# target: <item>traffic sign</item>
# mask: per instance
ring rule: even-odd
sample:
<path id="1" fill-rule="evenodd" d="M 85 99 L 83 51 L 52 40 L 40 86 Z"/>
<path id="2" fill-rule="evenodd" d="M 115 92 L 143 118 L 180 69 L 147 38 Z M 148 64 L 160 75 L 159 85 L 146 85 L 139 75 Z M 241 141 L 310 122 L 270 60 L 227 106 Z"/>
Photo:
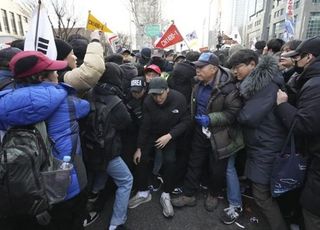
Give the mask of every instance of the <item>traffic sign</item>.
<path id="1" fill-rule="evenodd" d="M 159 36 L 161 30 L 160 29 L 160 25 L 158 24 L 148 24 L 150 25 L 146 25 L 144 28 L 145 34 L 150 37 L 155 37 Z"/>

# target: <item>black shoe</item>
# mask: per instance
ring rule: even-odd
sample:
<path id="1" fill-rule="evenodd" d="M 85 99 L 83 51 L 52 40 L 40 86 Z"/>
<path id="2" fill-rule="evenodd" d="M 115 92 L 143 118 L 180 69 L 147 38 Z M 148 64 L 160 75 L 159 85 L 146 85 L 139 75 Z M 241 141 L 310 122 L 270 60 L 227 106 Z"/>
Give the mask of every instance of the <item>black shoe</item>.
<path id="1" fill-rule="evenodd" d="M 97 212 L 89 212 L 87 216 L 83 223 L 83 226 L 86 227 L 90 225 L 98 219 L 99 215 Z"/>
<path id="2" fill-rule="evenodd" d="M 205 209 L 209 212 L 213 212 L 216 208 L 217 209 L 219 202 L 218 197 L 216 197 L 212 196 L 209 192 L 209 194 L 207 194 L 207 198 L 205 200 L 204 205 Z"/>
<path id="3" fill-rule="evenodd" d="M 122 224 L 123 225 L 118 225 L 115 230 L 130 230 L 130 229 L 126 227 L 126 226 Z"/>
<path id="4" fill-rule="evenodd" d="M 92 203 L 96 201 L 98 199 L 99 195 L 99 193 L 90 192 L 88 196 L 88 202 L 92 202 Z"/>
<path id="5" fill-rule="evenodd" d="M 183 192 L 181 188 L 179 187 L 175 188 L 174 189 L 171 193 L 175 195 L 181 195 Z"/>
<path id="6" fill-rule="evenodd" d="M 159 175 L 158 175 L 154 177 L 152 184 L 148 186 L 148 188 L 151 192 L 155 192 L 160 190 L 161 187 L 164 182 L 161 176 Z"/>
<path id="7" fill-rule="evenodd" d="M 229 207 L 224 209 L 221 216 L 221 220 L 224 224 L 229 225 L 234 223 L 240 216 L 242 212 L 243 211 L 241 207 L 239 207 L 229 206 Z"/>

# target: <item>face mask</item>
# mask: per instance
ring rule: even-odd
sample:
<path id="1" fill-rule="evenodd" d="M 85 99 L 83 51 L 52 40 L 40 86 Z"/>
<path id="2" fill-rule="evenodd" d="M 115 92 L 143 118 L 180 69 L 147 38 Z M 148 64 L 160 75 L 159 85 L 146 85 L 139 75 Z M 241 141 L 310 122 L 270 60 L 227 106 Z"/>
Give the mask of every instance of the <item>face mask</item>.
<path id="1" fill-rule="evenodd" d="M 297 65 L 297 61 L 295 61 L 294 69 L 296 73 L 297 72 L 299 74 L 300 74 L 304 71 L 304 67 L 300 67 Z"/>

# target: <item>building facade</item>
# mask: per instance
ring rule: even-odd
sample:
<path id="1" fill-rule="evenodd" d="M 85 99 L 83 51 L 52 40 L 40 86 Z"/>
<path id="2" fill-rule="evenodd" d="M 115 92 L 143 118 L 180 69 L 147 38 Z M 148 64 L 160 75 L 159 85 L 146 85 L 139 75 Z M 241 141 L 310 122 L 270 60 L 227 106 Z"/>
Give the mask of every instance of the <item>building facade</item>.
<path id="1" fill-rule="evenodd" d="M 250 0 L 250 2 L 248 5 L 248 16 L 246 26 L 247 24 L 247 30 L 246 28 L 247 33 L 245 39 L 244 38 L 244 43 L 247 47 L 251 47 L 252 43 L 255 43 L 255 41 L 260 40 L 268 40 L 268 36 L 270 28 L 269 21 L 270 16 L 270 12 L 272 8 L 272 1 L 274 0 Z"/>
<path id="2" fill-rule="evenodd" d="M 209 38 L 208 40 L 209 48 L 212 49 L 218 44 L 218 36 L 224 34 L 241 44 L 243 44 L 243 41 L 246 36 L 246 29 L 247 31 L 246 23 L 246 19 L 248 15 L 248 4 L 253 0 L 210 0 L 209 9 Z"/>
<path id="3" fill-rule="evenodd" d="M 12 41 L 16 39 L 23 38 L 27 32 L 28 28 L 29 17 L 27 16 L 23 13 L 22 12 L 21 8 L 17 2 L 18 1 L 10 0 L 1 0 L 0 5 L 0 44 L 3 43 L 7 43 Z"/>
<path id="4" fill-rule="evenodd" d="M 306 39 L 320 34 L 320 0 L 250 0 L 256 2 L 253 5 L 249 4 L 249 12 L 247 26 L 247 34 L 245 44 L 248 47 L 257 40 L 268 40 L 274 38 L 281 38 L 285 40 L 285 27 L 287 7 L 288 1 L 293 1 L 293 8 L 294 22 L 293 26 L 294 30 L 294 39 Z"/>

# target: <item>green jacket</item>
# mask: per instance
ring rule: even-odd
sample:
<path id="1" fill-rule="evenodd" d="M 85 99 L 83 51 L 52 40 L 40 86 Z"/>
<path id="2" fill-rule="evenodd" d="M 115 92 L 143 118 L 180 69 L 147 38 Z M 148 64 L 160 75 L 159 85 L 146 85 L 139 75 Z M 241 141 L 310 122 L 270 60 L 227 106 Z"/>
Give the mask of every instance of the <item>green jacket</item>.
<path id="1" fill-rule="evenodd" d="M 210 140 L 212 147 L 214 153 L 218 159 L 226 158 L 234 154 L 244 147 L 242 131 L 236 121 L 236 117 L 242 106 L 242 102 L 233 77 L 228 69 L 219 66 L 219 70 L 215 78 L 213 91 L 207 105 L 207 113 L 210 118 L 209 130 L 211 131 L 211 136 Z M 199 84 L 197 84 L 192 92 L 191 109 L 191 114 L 194 118 L 196 109 L 196 96 L 198 92 Z"/>

